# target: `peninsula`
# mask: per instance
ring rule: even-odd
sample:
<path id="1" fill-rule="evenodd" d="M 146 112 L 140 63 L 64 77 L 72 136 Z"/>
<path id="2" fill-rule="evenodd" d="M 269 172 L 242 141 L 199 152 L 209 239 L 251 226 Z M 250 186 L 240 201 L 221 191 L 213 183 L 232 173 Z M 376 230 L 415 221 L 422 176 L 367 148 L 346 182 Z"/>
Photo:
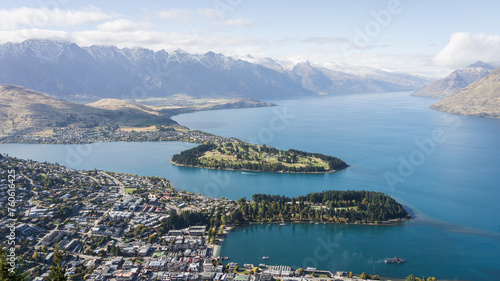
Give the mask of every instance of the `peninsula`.
<path id="1" fill-rule="evenodd" d="M 51 262 L 54 256 L 60 256 L 57 262 L 72 266 L 61 266 L 69 271 L 70 280 L 98 280 L 104 275 L 117 279 L 127 275 L 133 280 L 154 280 L 171 273 L 183 276 L 194 274 L 215 274 L 214 269 L 219 266 L 216 249 L 224 236 L 225 226 L 242 226 L 250 223 L 295 222 L 382 224 L 403 221 L 410 217 L 402 205 L 389 196 L 379 192 L 346 190 L 331 190 L 294 197 L 258 194 L 253 195 L 251 201 L 244 198 L 237 200 L 208 197 L 176 189 L 167 178 L 152 176 L 148 177 L 100 170 L 76 170 L 60 165 L 20 159 L 0 154 L 0 190 L 11 198 L 15 195 L 16 201 L 4 200 L 4 206 L 0 208 L 0 225 L 14 225 L 17 236 L 15 253 L 19 258 L 19 275 L 30 280 L 52 271 Z M 276 280 L 284 277 L 271 271 L 272 266 L 261 264 L 251 273 L 258 278 L 269 277 L 264 280 Z M 310 269 L 294 272 L 294 276 L 310 280 L 328 273 L 323 270 Z M 220 267 L 235 279 L 245 277 L 245 271 Z M 7 238 L 11 231 L 8 226 L 0 229 L 0 235 Z M 333 274 L 327 274 L 324 280 L 335 281 Z M 0 254 L 0 263 L 5 261 L 6 255 Z M 0 245 L 0 253 L 4 250 L 4 245 Z M 116 266 L 110 271 L 110 263 Z"/>
<path id="2" fill-rule="evenodd" d="M 194 167 L 217 169 L 271 172 L 298 173 L 323 173 L 334 172 L 348 167 L 349 165 L 340 159 L 335 157 L 316 153 L 310 153 L 293 149 L 286 150 L 279 150 L 273 147 L 265 145 L 250 144 L 233 138 L 230 142 L 214 142 L 201 145 L 172 156 L 171 160 L 173 164 Z"/>

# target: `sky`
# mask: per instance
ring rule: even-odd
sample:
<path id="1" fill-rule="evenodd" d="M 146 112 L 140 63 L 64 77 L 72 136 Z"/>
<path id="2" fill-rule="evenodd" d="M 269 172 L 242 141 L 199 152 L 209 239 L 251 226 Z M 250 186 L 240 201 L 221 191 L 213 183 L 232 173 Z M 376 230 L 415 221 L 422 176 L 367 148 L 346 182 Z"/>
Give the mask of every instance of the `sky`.
<path id="1" fill-rule="evenodd" d="M 455 69 L 462 68 L 479 60 L 487 62 L 500 62 L 500 1 L 361 0 L 321 0 L 313 1 L 279 0 L 270 1 L 254 0 L 201 0 L 183 1 L 161 0 L 126 1 L 66 0 L 12 1 L 0 0 L 0 43 L 19 42 L 29 39 L 49 39 L 73 42 L 81 46 L 100 45 L 114 45 L 120 48 L 137 47 L 170 51 L 181 49 L 191 53 L 204 53 L 211 51 L 230 56 L 268 57 L 295 62 L 307 60 L 322 65 L 342 64 L 365 66 L 438 78 L 445 76 Z"/>

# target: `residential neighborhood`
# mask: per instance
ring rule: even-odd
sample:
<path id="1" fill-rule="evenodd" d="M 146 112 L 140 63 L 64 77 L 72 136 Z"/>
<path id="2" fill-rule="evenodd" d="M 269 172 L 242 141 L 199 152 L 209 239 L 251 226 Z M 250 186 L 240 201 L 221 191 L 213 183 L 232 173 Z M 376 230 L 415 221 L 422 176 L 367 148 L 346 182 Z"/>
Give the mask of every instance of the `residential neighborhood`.
<path id="1" fill-rule="evenodd" d="M 347 272 L 333 273 L 312 268 L 304 269 L 294 269 L 286 265 L 240 264 L 226 261 L 227 257 L 219 257 L 220 242 L 227 233 L 227 226 L 212 223 L 218 213 L 229 212 L 238 202 L 223 198 L 217 199 L 176 190 L 166 178 L 148 177 L 95 170 L 74 170 L 60 165 L 19 159 L 0 154 L 0 193 L 6 193 L 15 184 L 16 207 L 14 212 L 15 226 L 15 251 L 18 258 L 17 265 L 29 280 L 47 280 L 57 250 L 64 256 L 62 264 L 69 280 L 112 280 L 233 281 L 259 281 L 282 280 L 298 281 L 313 280 L 349 280 Z M 13 218 L 8 211 L 8 198 L 3 195 L 0 199 L 0 227 L 3 238 Z M 8 173 L 15 173 L 15 180 L 9 179 Z"/>
<path id="2" fill-rule="evenodd" d="M 30 143 L 63 144 L 84 144 L 105 142 L 128 141 L 142 142 L 147 141 L 181 141 L 198 143 L 213 142 L 223 142 L 234 141 L 237 139 L 217 136 L 212 134 L 197 130 L 191 130 L 181 127 L 174 128 L 170 127 L 166 128 L 161 126 L 147 130 L 127 130 L 109 126 L 107 127 L 90 128 L 72 127 L 53 128 L 51 132 L 43 134 L 36 134 L 14 133 L 8 134 L 0 137 L 0 143 Z"/>

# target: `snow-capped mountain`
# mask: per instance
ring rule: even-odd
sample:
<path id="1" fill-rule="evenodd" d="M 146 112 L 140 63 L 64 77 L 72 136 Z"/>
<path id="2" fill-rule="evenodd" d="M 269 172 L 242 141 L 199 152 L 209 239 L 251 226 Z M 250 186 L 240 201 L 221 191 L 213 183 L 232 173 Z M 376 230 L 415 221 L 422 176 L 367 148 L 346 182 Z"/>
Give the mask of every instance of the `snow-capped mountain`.
<path id="1" fill-rule="evenodd" d="M 416 96 L 420 96 L 435 97 L 444 98 L 453 94 L 458 91 L 463 89 L 474 82 L 484 77 L 496 68 L 492 65 L 481 61 L 479 61 L 463 69 L 453 71 L 451 74 L 444 78 L 434 82 L 414 93 L 412 95 Z"/>
<path id="2" fill-rule="evenodd" d="M 250 55 L 237 58 L 253 63 L 259 64 L 277 71 L 287 73 L 292 77 L 306 89 L 321 94 L 344 94 L 374 92 L 397 91 L 402 91 L 416 89 L 428 84 L 431 80 L 425 77 L 418 76 L 395 72 L 390 72 L 369 67 L 340 64 L 330 62 L 314 63 L 307 61 L 302 61 L 295 63 L 285 60 L 278 60 L 270 58 L 256 58 Z"/>
<path id="3" fill-rule="evenodd" d="M 306 63 L 293 64 L 268 58 L 258 59 L 249 56 L 234 58 L 211 52 L 204 54 L 191 54 L 181 50 L 171 52 L 150 50 L 142 48 L 126 48 L 120 49 L 114 46 L 99 46 L 81 47 L 73 43 L 44 40 L 30 40 L 20 43 L 7 43 L 0 46 L 0 84 L 8 83 L 19 85 L 66 99 L 85 98 L 90 99 L 111 98 L 140 99 L 150 97 L 159 97 L 177 94 L 185 94 L 195 97 L 244 97 L 265 99 L 324 94 L 334 94 L 404 90 L 413 90 L 424 86 L 428 80 L 419 77 L 379 71 L 378 76 L 334 70 Z"/>

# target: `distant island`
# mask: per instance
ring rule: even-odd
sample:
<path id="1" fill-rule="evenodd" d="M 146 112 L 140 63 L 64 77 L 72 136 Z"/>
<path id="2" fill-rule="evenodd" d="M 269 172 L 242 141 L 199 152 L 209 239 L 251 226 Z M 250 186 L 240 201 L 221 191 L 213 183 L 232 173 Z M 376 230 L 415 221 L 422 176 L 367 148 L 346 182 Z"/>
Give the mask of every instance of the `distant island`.
<path id="1" fill-rule="evenodd" d="M 201 145 L 172 156 L 171 160 L 173 164 L 194 167 L 217 169 L 269 172 L 300 173 L 325 173 L 337 171 L 348 167 L 349 165 L 340 159 L 335 157 L 316 153 L 310 153 L 293 149 L 286 150 L 279 150 L 271 146 L 252 144 L 233 139 L 231 142 L 215 143 L 210 143 Z"/>

